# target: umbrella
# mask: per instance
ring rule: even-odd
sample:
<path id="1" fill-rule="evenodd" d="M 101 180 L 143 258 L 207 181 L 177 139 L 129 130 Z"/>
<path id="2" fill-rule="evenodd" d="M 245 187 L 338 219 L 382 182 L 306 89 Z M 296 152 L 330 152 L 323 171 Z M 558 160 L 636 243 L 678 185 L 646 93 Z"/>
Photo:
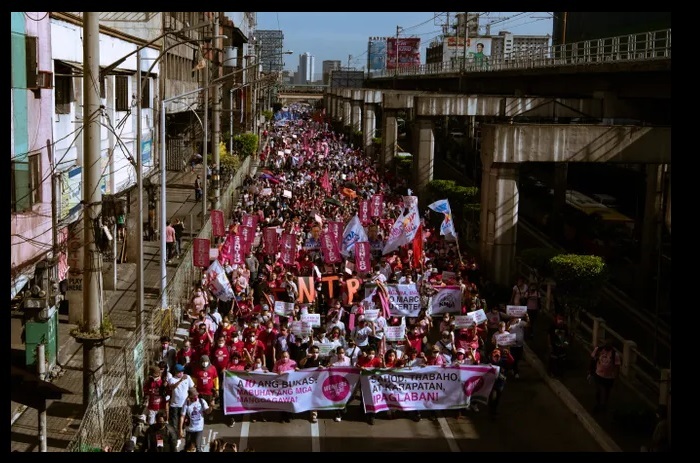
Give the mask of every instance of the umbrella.
<path id="1" fill-rule="evenodd" d="M 358 188 L 356 184 L 356 183 L 349 181 L 350 182 L 345 182 L 344 186 L 353 190 L 357 190 Z"/>
<path id="2" fill-rule="evenodd" d="M 325 199 L 324 202 L 336 205 L 337 206 L 342 206 L 342 202 L 335 198 L 330 197 Z"/>

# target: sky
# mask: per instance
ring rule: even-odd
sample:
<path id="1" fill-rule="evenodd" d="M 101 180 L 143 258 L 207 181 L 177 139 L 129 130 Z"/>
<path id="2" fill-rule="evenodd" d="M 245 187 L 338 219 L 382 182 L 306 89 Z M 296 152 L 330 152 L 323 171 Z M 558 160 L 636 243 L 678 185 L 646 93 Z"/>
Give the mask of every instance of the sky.
<path id="1" fill-rule="evenodd" d="M 282 30 L 284 35 L 284 50 L 293 50 L 293 54 L 284 56 L 285 70 L 296 71 L 301 53 L 308 52 L 315 57 L 315 78 L 321 79 L 322 62 L 326 60 L 340 60 L 343 67 L 348 66 L 348 59 L 350 55 L 349 66 L 359 69 L 367 65 L 368 37 L 379 37 L 396 36 L 397 25 L 403 28 L 400 37 L 421 37 L 421 61 L 425 63 L 425 49 L 433 39 L 441 35 L 441 25 L 446 24 L 447 12 L 257 12 L 257 30 Z M 485 33 L 483 25 L 491 23 L 491 34 L 495 35 L 501 30 L 506 30 L 516 35 L 552 35 L 552 12 L 480 12 L 480 35 Z M 455 13 L 450 11 L 450 23 L 454 23 Z"/>

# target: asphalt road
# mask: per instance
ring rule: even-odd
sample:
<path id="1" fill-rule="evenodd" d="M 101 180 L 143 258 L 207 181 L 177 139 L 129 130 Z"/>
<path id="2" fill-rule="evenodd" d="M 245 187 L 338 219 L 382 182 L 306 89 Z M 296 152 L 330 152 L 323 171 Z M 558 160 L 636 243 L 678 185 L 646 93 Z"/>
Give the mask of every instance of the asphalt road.
<path id="1" fill-rule="evenodd" d="M 601 452 L 602 448 L 582 425 L 577 418 L 553 392 L 533 368 L 523 360 L 520 379 L 509 378 L 496 417 L 492 417 L 486 406 L 481 406 L 479 412 L 469 411 L 465 417 L 457 419 L 454 411 L 438 412 L 435 421 L 429 418 L 429 412 L 422 412 L 423 418 L 417 423 L 402 415 L 390 419 L 379 413 L 373 427 L 367 423 L 359 401 L 355 400 L 349 404 L 347 413 L 341 422 L 334 422 L 334 412 L 320 412 L 317 424 L 310 423 L 308 412 L 296 414 L 290 423 L 279 422 L 277 413 L 268 412 L 268 421 L 262 423 L 260 413 L 254 423 L 238 414 L 234 428 L 229 428 L 224 422 L 218 409 L 212 414 L 213 422 L 205 427 L 205 437 L 222 438 L 237 445 L 240 450 L 251 448 L 258 452 L 381 452 L 385 451 L 406 452 Z"/>

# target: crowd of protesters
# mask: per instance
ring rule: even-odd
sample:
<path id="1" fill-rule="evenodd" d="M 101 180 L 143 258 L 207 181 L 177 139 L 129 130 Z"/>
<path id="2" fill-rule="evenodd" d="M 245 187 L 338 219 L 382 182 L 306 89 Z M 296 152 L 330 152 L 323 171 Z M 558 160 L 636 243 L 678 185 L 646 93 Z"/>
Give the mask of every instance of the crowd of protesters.
<path id="1" fill-rule="evenodd" d="M 163 336 L 156 361 L 144 386 L 148 428 L 141 448 L 152 451 L 172 450 L 174 440 L 183 439 L 186 446 L 202 451 L 202 432 L 206 421 L 220 418 L 233 427 L 241 415 L 210 414 L 213 409 L 221 408 L 224 370 L 280 372 L 323 366 L 355 366 L 361 368 L 419 368 L 426 365 L 468 365 L 488 363 L 499 366 L 501 372 L 488 403 L 489 412 L 495 415 L 508 375 L 517 380 L 525 340 L 537 315 L 539 293 L 518 280 L 511 301 L 493 301 L 483 294 L 485 283 L 473 258 L 461 254 L 458 243 L 439 234 L 442 215 L 426 209 L 421 216 L 420 247 L 410 243 L 385 253 L 391 227 L 403 211 L 411 194 L 405 179 L 380 172 L 378 164 L 331 129 L 319 114 L 302 107 L 293 107 L 265 131 L 266 147 L 260 154 L 258 172 L 245 178 L 229 218 L 228 235 L 254 232 L 243 260 L 233 263 L 225 249 L 225 236 L 219 243 L 219 260 L 234 293 L 230 300 L 216 300 L 206 276 L 193 287 L 187 314 L 191 323 L 189 336 L 179 347 Z M 371 251 L 371 264 L 367 272 L 359 272 L 347 259 L 330 264 L 321 250 L 320 238 L 329 232 L 330 222 L 348 223 L 357 215 L 360 203 L 381 194 L 381 211 L 364 224 Z M 419 289 L 422 309 L 417 317 L 395 317 L 382 312 L 371 320 L 366 313 L 368 302 L 363 299 L 365 284 L 381 285 L 415 283 Z M 430 299 L 439 287 L 460 286 L 461 306 L 455 314 L 430 315 Z M 310 333 L 292 333 L 291 323 L 306 313 L 320 314 L 322 324 Z M 312 277 L 317 291 L 314 302 L 299 304 L 298 276 Z M 487 319 L 474 327 L 456 327 L 453 315 L 466 314 L 483 308 Z M 295 236 L 290 250 L 271 246 L 265 235 L 267 229 L 274 229 L 278 239 L 282 234 Z M 404 340 L 387 340 L 385 333 L 387 326 L 406 325 Z M 505 304 L 528 305 L 528 313 L 516 318 L 506 313 Z M 286 317 L 274 311 L 276 300 L 294 304 Z M 498 345 L 499 334 L 515 334 L 515 342 L 507 346 Z M 352 300 L 348 280 L 360 280 L 358 296 Z M 250 413 L 251 421 L 272 419 L 270 412 Z M 319 344 L 333 344 L 329 355 L 320 355 Z M 479 413 L 477 404 L 467 404 L 462 412 Z M 287 423 L 294 417 L 289 413 L 282 413 L 276 418 Z M 422 418 L 418 411 L 405 415 L 417 421 Z M 345 410 L 335 412 L 334 421 L 341 421 Z M 559 373 L 558 356 L 549 367 Z M 318 413 L 312 410 L 307 419 L 317 422 Z M 323 284 L 326 276 L 337 276 L 330 284 Z M 559 331 L 551 333 L 550 342 L 558 340 Z M 374 414 L 367 413 L 368 424 L 374 424 Z"/>

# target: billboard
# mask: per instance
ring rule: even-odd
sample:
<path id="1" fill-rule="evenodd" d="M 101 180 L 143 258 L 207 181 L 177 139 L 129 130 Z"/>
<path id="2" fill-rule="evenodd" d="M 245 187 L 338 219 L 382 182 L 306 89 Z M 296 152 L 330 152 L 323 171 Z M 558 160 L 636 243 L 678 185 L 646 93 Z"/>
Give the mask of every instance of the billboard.
<path id="1" fill-rule="evenodd" d="M 386 69 L 386 61 L 387 43 L 385 37 L 374 37 L 369 39 L 368 46 L 368 69 L 370 72 L 375 71 L 380 71 Z"/>
<path id="2" fill-rule="evenodd" d="M 401 38 L 389 37 L 386 41 L 386 69 L 395 69 L 398 61 L 398 68 L 418 67 L 421 63 L 420 48 L 420 38 Z"/>

